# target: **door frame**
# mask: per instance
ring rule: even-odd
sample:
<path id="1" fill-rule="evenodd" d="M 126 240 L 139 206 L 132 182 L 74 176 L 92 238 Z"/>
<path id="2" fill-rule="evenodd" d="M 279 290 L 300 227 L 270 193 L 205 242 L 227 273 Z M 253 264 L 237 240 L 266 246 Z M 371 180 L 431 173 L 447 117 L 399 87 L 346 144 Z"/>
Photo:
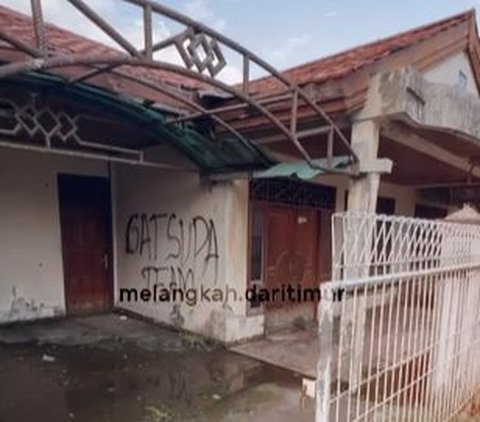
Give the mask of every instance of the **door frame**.
<path id="1" fill-rule="evenodd" d="M 269 212 L 273 209 L 282 209 L 292 211 L 307 211 L 315 213 L 316 223 L 315 246 L 316 250 L 315 273 L 317 283 L 321 283 L 321 267 L 323 261 L 321 258 L 321 232 L 324 228 L 321 225 L 321 212 L 326 210 L 310 206 L 305 206 L 289 204 L 285 204 L 262 200 L 250 199 L 249 202 L 248 214 L 247 235 L 248 240 L 247 245 L 247 288 L 252 288 L 255 284 L 259 287 L 266 287 L 267 256 L 269 248 L 269 233 L 268 224 L 266 224 L 266 218 Z M 263 226 L 262 263 L 262 275 L 261 280 L 252 280 L 251 277 L 251 222 L 252 211 L 255 207 L 263 212 Z M 263 305 L 255 310 L 248 306 L 247 311 L 249 315 L 265 314 L 268 306 Z"/>
<path id="2" fill-rule="evenodd" d="M 303 206 L 295 206 L 271 203 L 264 207 L 265 217 L 270 213 L 287 213 L 290 219 L 300 213 L 306 213 L 311 214 L 314 219 L 313 244 L 313 253 L 314 257 L 313 266 L 313 272 L 314 280 L 311 285 L 302 283 L 302 288 L 314 288 L 320 281 L 320 250 L 321 246 L 320 242 L 321 238 L 319 219 L 320 215 L 320 210 L 313 207 Z M 268 289 L 279 287 L 280 286 L 268 285 L 268 255 L 270 248 L 270 233 L 267 231 L 269 226 L 267 222 L 267 228 L 265 242 L 264 278 L 264 286 Z M 271 307 L 265 306 L 266 311 L 270 310 L 274 311 L 280 308 L 293 308 L 304 304 L 288 303 L 280 307 L 272 305 Z M 293 229 L 295 232 L 298 222 L 295 222 Z"/>
<path id="3" fill-rule="evenodd" d="M 62 257 L 62 267 L 63 277 L 64 295 L 65 313 L 67 317 L 74 316 L 69 309 L 69 305 L 67 295 L 67 289 L 66 258 L 65 244 L 63 234 L 61 187 L 62 180 L 89 180 L 93 182 L 97 182 L 105 185 L 107 196 L 105 200 L 106 209 L 107 209 L 106 227 L 108 235 L 107 242 L 107 259 L 108 267 L 106 277 L 108 292 L 108 302 L 106 312 L 112 311 L 114 307 L 114 272 L 113 268 L 114 258 L 114 247 L 113 242 L 114 238 L 113 229 L 112 185 L 110 177 L 96 175 L 88 175 L 72 173 L 57 173 L 57 195 L 59 215 L 61 249 Z"/>

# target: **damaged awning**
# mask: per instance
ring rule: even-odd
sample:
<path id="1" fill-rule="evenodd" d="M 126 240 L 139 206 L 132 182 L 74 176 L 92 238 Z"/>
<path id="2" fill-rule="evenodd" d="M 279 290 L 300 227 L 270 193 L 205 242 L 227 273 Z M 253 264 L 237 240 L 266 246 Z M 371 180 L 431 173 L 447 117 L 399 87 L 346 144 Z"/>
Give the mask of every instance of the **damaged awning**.
<path id="1" fill-rule="evenodd" d="M 275 163 L 259 146 L 227 133 L 218 138 L 205 124 L 200 128 L 193 124 L 171 124 L 172 112 L 156 107 L 145 101 L 137 100 L 88 84 L 71 84 L 63 77 L 50 74 L 32 72 L 0 80 L 0 131 L 1 145 L 16 148 L 39 150 L 47 152 L 70 154 L 136 164 L 156 165 L 148 162 L 143 153 L 153 147 L 167 144 L 187 158 L 204 174 L 258 170 L 267 168 Z"/>
<path id="2" fill-rule="evenodd" d="M 284 162 L 277 164 L 266 170 L 255 172 L 253 177 L 259 179 L 268 178 L 291 177 L 295 177 L 304 180 L 310 180 L 320 175 L 328 173 L 333 169 L 339 170 L 346 169 L 351 163 L 351 158 L 347 156 L 341 156 L 337 157 L 333 157 L 330 164 L 328 158 L 317 159 L 313 159 L 312 163 L 316 168 L 315 168 L 305 161 L 288 162 Z"/>
<path id="3" fill-rule="evenodd" d="M 348 139 L 331 118 L 319 105 L 315 97 L 257 55 L 215 30 L 158 2 L 150 0 L 124 0 L 120 2 L 127 4 L 143 17 L 138 22 L 144 34 L 143 46 L 139 46 L 136 39 L 125 36 L 124 25 L 95 10 L 84 0 L 70 0 L 65 2 L 73 13 L 79 13 L 86 24 L 104 32 L 115 45 L 114 47 L 96 42 L 43 21 L 42 1 L 31 2 L 30 15 L 21 14 L 0 6 L 0 20 L 5 28 L 0 31 L 0 80 L 8 80 L 14 76 L 41 73 L 63 78 L 63 85 L 68 89 L 82 88 L 86 85 L 102 88 L 117 98 L 124 96 L 141 106 L 139 129 L 144 133 L 147 129 L 154 137 L 172 145 L 193 161 L 202 173 L 210 174 L 250 172 L 265 169 L 276 163 L 265 150 L 252 142 L 252 128 L 248 120 L 257 119 L 271 134 L 289 142 L 305 161 L 310 162 L 313 158 L 302 143 L 305 137 L 302 121 L 308 115 L 309 133 L 328 134 L 325 144 L 330 158 L 326 164 L 329 169 L 333 152 L 341 148 L 357 164 L 359 160 Z M 235 86 L 225 83 L 223 77 L 234 56 L 243 62 L 242 78 Z M 170 36 L 160 41 L 156 40 L 152 25 L 153 19 L 168 20 L 173 26 Z M 264 77 L 274 82 L 276 88 L 269 92 L 259 92 L 254 82 L 252 69 L 260 70 Z M 131 151 L 121 151 L 116 144 L 109 160 L 118 159 L 115 155 Z M 175 57 L 167 61 L 173 52 Z M 145 164 L 140 156 L 139 164 Z"/>

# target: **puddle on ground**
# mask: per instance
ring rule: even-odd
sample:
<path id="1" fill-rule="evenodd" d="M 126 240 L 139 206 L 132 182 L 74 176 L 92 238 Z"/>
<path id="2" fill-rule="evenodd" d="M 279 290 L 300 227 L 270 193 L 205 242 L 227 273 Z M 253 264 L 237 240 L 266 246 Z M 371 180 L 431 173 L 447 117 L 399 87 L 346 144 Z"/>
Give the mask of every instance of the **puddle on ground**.
<path id="1" fill-rule="evenodd" d="M 313 409 L 301 409 L 299 402 L 301 378 L 291 373 L 227 351 L 217 347 L 201 347 L 193 343 L 173 351 L 168 348 L 145 348 L 117 339 L 102 339 L 95 343 L 84 345 L 22 344 L 0 345 L 0 422 L 37 421 L 113 421 L 118 422 L 203 421 L 221 421 L 290 420 L 313 421 Z"/>

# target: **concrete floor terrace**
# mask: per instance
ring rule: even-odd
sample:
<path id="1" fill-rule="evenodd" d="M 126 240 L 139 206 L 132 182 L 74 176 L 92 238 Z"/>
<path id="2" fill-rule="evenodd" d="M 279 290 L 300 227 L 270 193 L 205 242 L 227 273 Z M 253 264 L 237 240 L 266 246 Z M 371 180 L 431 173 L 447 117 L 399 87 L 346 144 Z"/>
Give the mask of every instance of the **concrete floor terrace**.
<path id="1" fill-rule="evenodd" d="M 312 421 L 314 417 L 314 403 L 309 398 L 301 407 L 300 396 L 302 379 L 299 375 L 229 351 L 193 336 L 178 333 L 124 316 L 111 314 L 107 315 L 51 322 L 35 323 L 0 328 L 0 422 L 13 422 L 30 420 L 41 421 L 113 421 L 117 422 L 202 421 Z"/>

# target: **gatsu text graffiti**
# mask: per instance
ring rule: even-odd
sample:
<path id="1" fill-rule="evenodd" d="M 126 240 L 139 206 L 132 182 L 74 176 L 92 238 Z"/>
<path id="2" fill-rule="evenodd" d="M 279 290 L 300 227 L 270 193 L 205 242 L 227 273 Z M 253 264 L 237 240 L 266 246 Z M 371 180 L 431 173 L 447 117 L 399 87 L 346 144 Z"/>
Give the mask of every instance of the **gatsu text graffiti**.
<path id="1" fill-rule="evenodd" d="M 125 249 L 127 255 L 134 255 L 143 258 L 142 262 L 147 264 L 140 267 L 140 277 L 148 285 L 163 283 L 177 286 L 184 289 L 195 286 L 199 281 L 217 284 L 219 257 L 217 234 L 214 221 L 199 215 L 187 219 L 181 218 L 173 213 L 136 213 L 130 215 L 127 222 L 125 233 Z M 208 276 L 209 280 L 204 279 Z"/>

